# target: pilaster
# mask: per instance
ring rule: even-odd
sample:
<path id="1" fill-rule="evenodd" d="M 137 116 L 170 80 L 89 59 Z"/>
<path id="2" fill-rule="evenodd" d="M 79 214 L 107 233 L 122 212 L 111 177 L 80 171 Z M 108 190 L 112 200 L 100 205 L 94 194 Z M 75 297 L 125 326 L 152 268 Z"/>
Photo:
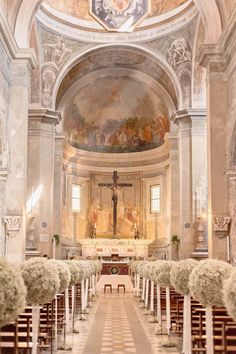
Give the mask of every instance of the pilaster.
<path id="1" fill-rule="evenodd" d="M 229 212 L 228 187 L 227 179 L 225 177 L 225 172 L 227 169 L 227 82 L 226 71 L 229 60 L 229 54 L 228 49 L 224 48 L 224 43 L 219 43 L 219 45 L 209 46 L 203 46 L 199 53 L 199 60 L 202 65 L 206 67 L 207 73 L 206 79 L 207 93 L 207 130 L 208 134 L 207 145 L 208 167 L 208 241 L 209 257 L 227 260 L 227 242 L 225 237 L 220 237 L 216 231 L 214 225 L 214 219 L 227 217 Z"/>
<path id="2" fill-rule="evenodd" d="M 206 150 L 206 113 L 204 109 L 189 109 L 175 112 L 172 117 L 173 122 L 178 126 L 178 150 L 179 172 L 179 215 L 180 249 L 180 258 L 186 258 L 190 257 L 197 247 L 198 237 L 198 230 L 196 227 L 200 217 L 203 224 L 206 224 L 206 211 L 207 189 L 207 173 Z M 205 256 L 206 248 L 203 249 L 201 255 L 198 252 L 197 256 L 201 257 Z M 204 239 L 207 238 L 206 230 L 204 230 Z"/>
<path id="3" fill-rule="evenodd" d="M 45 109 L 29 109 L 29 116 L 28 141 L 28 152 L 27 207 L 27 239 L 26 250 L 30 251 L 34 250 L 44 254 L 50 255 L 51 242 L 53 234 L 53 210 L 54 204 L 53 200 L 54 194 L 54 160 L 55 138 L 55 127 L 59 122 L 61 118 L 60 113 Z"/>

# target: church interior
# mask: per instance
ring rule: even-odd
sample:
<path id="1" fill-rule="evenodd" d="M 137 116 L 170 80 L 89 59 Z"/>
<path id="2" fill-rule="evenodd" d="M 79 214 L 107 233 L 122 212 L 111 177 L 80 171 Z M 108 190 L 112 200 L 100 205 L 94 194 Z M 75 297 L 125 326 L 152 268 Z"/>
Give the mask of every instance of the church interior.
<path id="1" fill-rule="evenodd" d="M 50 354 L 163 353 L 236 354 L 236 35 L 236 0 L 0 0 L 0 354 Z"/>

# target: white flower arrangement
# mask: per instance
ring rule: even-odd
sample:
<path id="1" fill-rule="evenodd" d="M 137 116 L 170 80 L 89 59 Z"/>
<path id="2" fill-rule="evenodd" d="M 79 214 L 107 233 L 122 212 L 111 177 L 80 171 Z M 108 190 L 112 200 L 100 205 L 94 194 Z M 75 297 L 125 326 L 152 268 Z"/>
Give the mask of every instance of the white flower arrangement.
<path id="1" fill-rule="evenodd" d="M 71 280 L 71 276 L 70 271 L 68 266 L 65 262 L 57 260 L 52 260 L 48 261 L 51 263 L 52 262 L 57 268 L 58 273 L 60 281 L 60 285 L 59 292 L 64 292 L 69 285 Z"/>
<path id="2" fill-rule="evenodd" d="M 97 273 L 101 272 L 102 268 L 102 262 L 98 260 L 95 260 L 94 263 L 96 267 L 96 273 Z"/>
<path id="3" fill-rule="evenodd" d="M 144 267 L 150 262 L 146 261 L 140 261 L 137 267 L 137 271 L 138 273 L 141 277 L 145 277 L 146 273 L 144 275 L 143 269 L 144 271 Z"/>
<path id="4" fill-rule="evenodd" d="M 18 268 L 10 264 L 3 259 L 0 259 L 0 328 L 3 326 L 16 319 L 19 313 L 22 312 L 25 306 L 26 296 L 27 291 L 22 277 Z"/>
<path id="5" fill-rule="evenodd" d="M 88 278 L 92 275 L 93 271 L 92 266 L 90 262 L 91 261 L 81 260 L 73 260 L 77 265 L 79 273 L 79 280 L 81 281 L 83 279 Z"/>
<path id="6" fill-rule="evenodd" d="M 137 273 L 139 263 L 142 261 L 139 260 L 135 260 L 134 262 L 133 260 L 130 266 L 131 272 L 136 273 Z"/>
<path id="7" fill-rule="evenodd" d="M 198 265 L 194 268 L 190 276 L 189 281 L 190 295 L 198 301 L 205 306 L 220 306 L 224 304 L 223 299 L 223 284 L 225 280 L 229 277 L 233 269 L 233 267 L 224 261 L 209 259 L 208 260 L 200 261 Z"/>
<path id="8" fill-rule="evenodd" d="M 154 281 L 161 287 L 171 287 L 170 276 L 170 272 L 172 267 L 175 263 L 176 262 L 172 261 L 163 260 L 159 262 L 158 261 L 155 267 L 155 279 Z"/>
<path id="9" fill-rule="evenodd" d="M 171 284 L 177 293 L 179 293 L 184 296 L 185 295 L 189 295 L 190 292 L 189 287 L 189 277 L 193 269 L 198 265 L 198 261 L 197 261 L 193 259 L 188 259 L 180 261 L 179 261 L 174 264 L 171 269 L 170 274 L 170 280 Z"/>
<path id="10" fill-rule="evenodd" d="M 149 268 L 148 266 L 148 271 L 147 278 L 152 281 L 155 281 L 156 273 L 155 269 L 156 269 L 157 264 L 160 262 L 163 262 L 160 260 L 156 260 L 158 261 L 150 262 Z"/>
<path id="11" fill-rule="evenodd" d="M 236 320 L 236 269 L 234 269 L 231 274 L 229 278 L 224 282 L 223 289 L 223 296 L 225 305 L 230 316 L 235 320 Z"/>
<path id="12" fill-rule="evenodd" d="M 20 265 L 21 272 L 27 289 L 27 303 L 33 305 L 38 305 L 43 304 L 49 302 L 54 298 L 58 291 L 60 286 L 60 282 L 58 273 L 57 268 L 53 263 L 49 261 L 44 258 L 31 258 Z"/>
<path id="13" fill-rule="evenodd" d="M 79 268 L 78 270 L 78 265 L 75 263 L 78 261 L 71 260 L 67 260 L 64 262 L 68 265 L 71 277 L 71 278 L 69 286 L 72 286 L 78 283 L 81 275 Z"/>

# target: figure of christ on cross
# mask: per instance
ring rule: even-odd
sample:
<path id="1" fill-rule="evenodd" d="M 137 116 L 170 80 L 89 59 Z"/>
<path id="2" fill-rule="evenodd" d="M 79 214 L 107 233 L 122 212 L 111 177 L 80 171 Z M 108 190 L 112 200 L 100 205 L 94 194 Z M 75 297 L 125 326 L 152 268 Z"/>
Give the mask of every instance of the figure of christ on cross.
<path id="1" fill-rule="evenodd" d="M 119 188 L 126 187 L 130 187 L 133 185 L 130 183 L 118 183 L 118 178 L 117 171 L 114 171 L 113 174 L 113 183 L 98 183 L 99 187 L 106 187 L 112 190 L 113 211 L 113 238 L 117 238 L 117 206 L 118 200 L 117 189 Z"/>

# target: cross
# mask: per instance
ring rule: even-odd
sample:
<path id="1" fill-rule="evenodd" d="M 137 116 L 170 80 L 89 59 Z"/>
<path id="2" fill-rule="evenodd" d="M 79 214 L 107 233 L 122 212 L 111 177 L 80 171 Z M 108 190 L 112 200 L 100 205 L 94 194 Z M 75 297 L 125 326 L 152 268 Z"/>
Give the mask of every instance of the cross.
<path id="1" fill-rule="evenodd" d="M 113 174 L 113 183 L 99 183 L 98 185 L 101 187 L 105 186 L 106 187 L 111 189 L 112 191 L 113 210 L 113 238 L 116 238 L 117 226 L 117 208 L 118 198 L 117 191 L 118 187 L 122 188 L 123 187 L 130 187 L 133 185 L 130 183 L 118 183 L 118 178 L 117 171 L 114 171 Z"/>

